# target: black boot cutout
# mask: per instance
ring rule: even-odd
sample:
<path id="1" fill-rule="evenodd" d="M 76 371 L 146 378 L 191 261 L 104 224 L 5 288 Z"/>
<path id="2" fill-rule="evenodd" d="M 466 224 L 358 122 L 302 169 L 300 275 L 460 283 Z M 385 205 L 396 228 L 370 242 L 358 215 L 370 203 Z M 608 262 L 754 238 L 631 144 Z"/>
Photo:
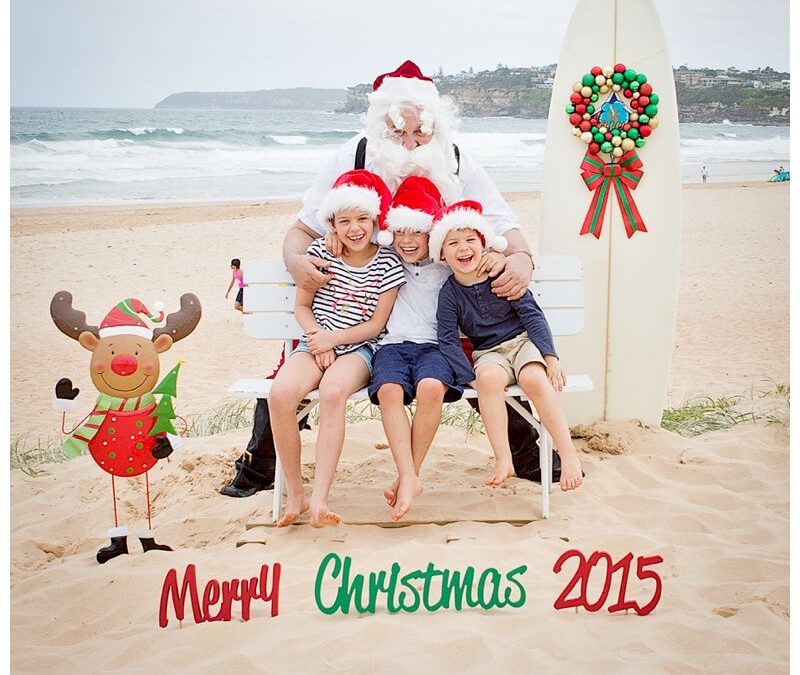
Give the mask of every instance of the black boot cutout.
<path id="1" fill-rule="evenodd" d="M 140 537 L 140 541 L 142 545 L 143 549 L 145 553 L 151 550 L 173 551 L 173 549 L 167 545 L 159 544 L 155 542 L 154 538 L 146 538 Z"/>
<path id="2" fill-rule="evenodd" d="M 166 437 L 161 436 L 156 439 L 155 445 L 151 451 L 152 456 L 157 459 L 165 459 L 174 451 L 169 441 Z"/>
<path id="3" fill-rule="evenodd" d="M 116 537 L 111 537 L 111 544 L 98 550 L 96 555 L 96 559 L 99 564 L 103 564 L 108 561 L 120 555 L 128 554 L 127 540 L 127 536 L 120 536 Z"/>

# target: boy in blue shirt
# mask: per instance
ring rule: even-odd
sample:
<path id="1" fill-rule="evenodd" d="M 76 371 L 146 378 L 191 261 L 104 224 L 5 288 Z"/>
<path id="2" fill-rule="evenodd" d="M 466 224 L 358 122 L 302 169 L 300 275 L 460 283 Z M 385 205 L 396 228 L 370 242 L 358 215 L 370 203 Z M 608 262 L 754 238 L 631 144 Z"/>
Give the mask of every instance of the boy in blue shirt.
<path id="1" fill-rule="evenodd" d="M 473 201 L 462 201 L 447 207 L 436 220 L 430 235 L 429 247 L 433 260 L 444 260 L 453 272 L 443 285 L 439 295 L 437 314 L 439 348 L 455 371 L 457 385 L 471 385 L 477 390 L 482 419 L 495 456 L 495 469 L 485 482 L 489 485 L 499 485 L 515 473 L 508 439 L 505 388 L 516 382 L 536 408 L 542 423 L 551 435 L 561 459 L 561 490 L 566 491 L 579 487 L 582 482 L 581 467 L 557 393 L 566 385 L 566 377 L 560 365 L 545 317 L 529 290 L 519 300 L 509 301 L 494 294 L 488 276 L 477 272 L 486 247 L 501 251 L 506 247 L 504 238 L 494 236 L 493 227 L 483 218 L 481 205 Z M 474 371 L 461 347 L 459 329 L 466 335 L 473 347 Z"/>

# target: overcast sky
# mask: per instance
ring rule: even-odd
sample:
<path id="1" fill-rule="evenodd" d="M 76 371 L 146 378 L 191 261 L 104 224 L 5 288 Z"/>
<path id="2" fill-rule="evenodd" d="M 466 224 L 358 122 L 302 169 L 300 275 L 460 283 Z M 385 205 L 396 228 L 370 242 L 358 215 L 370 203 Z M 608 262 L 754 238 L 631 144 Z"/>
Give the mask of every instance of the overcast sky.
<path id="1" fill-rule="evenodd" d="M 375 0 L 45 0 L 11 0 L 11 105 L 20 106 L 150 107 L 169 94 L 180 91 L 235 91 L 304 86 L 340 88 L 367 81 L 410 58 L 432 75 L 441 65 L 446 73 L 493 68 L 499 63 L 515 66 L 555 63 L 574 3 L 570 0 L 519 0 L 461 1 L 409 0 L 392 4 Z M 750 68 L 768 66 L 789 71 L 789 0 L 655 0 L 664 25 L 673 65 Z"/>

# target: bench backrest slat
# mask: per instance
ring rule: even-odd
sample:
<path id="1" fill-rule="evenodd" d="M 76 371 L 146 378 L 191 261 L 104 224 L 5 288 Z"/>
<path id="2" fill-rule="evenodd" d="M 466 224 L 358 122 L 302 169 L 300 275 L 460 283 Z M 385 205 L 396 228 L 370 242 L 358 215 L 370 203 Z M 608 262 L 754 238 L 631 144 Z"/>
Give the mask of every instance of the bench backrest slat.
<path id="1" fill-rule="evenodd" d="M 302 337 L 303 332 L 294 319 L 295 287 L 281 260 L 263 260 L 245 260 L 243 270 L 246 287 L 244 291 L 244 331 L 250 337 L 260 339 L 290 339 Z M 538 258 L 531 289 L 537 301 L 544 311 L 554 335 L 574 335 L 582 330 L 584 322 L 584 298 L 581 262 L 579 258 L 570 256 L 542 256 Z"/>

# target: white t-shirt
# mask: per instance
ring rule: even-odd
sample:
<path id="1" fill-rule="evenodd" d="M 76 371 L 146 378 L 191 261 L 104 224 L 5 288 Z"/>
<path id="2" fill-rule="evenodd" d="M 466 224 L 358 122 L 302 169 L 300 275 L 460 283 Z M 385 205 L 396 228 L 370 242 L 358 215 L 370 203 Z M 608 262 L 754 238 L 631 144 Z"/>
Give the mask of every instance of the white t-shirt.
<path id="1" fill-rule="evenodd" d="M 351 328 L 370 319 L 377 307 L 379 296 L 392 288 L 405 283 L 401 261 L 395 252 L 385 247 L 380 247 L 372 259 L 364 267 L 354 267 L 347 264 L 340 258 L 336 258 L 326 250 L 324 239 L 317 239 L 308 247 L 308 253 L 329 262 L 328 272 L 333 277 L 315 293 L 311 308 L 315 319 L 322 329 L 333 330 Z M 339 355 L 349 352 L 364 344 L 368 344 L 374 348 L 383 333 L 374 339 L 358 343 L 337 346 L 334 351 Z"/>
<path id="2" fill-rule="evenodd" d="M 393 344 L 404 342 L 425 343 L 437 344 L 437 326 L 436 315 L 439 291 L 451 272 L 448 266 L 428 261 L 410 264 L 403 261 L 402 265 L 406 283 L 400 289 L 386 327 L 387 334 L 380 340 L 380 345 Z"/>
<path id="3" fill-rule="evenodd" d="M 459 147 L 460 155 L 460 164 L 458 178 L 462 191 L 460 199 L 470 199 L 480 202 L 483 208 L 483 214 L 494 226 L 497 234 L 503 234 L 509 230 L 519 228 L 516 218 L 496 187 L 483 168 L 466 152 Z M 298 213 L 297 218 L 322 236 L 327 233 L 327 229 L 317 222 L 316 213 L 323 198 L 341 174 L 354 168 L 357 143 L 363 135 L 359 134 L 341 146 L 334 157 L 326 164 L 304 196 L 302 210 Z M 386 179 L 381 167 L 376 165 L 367 157 L 365 164 L 366 169 Z"/>

